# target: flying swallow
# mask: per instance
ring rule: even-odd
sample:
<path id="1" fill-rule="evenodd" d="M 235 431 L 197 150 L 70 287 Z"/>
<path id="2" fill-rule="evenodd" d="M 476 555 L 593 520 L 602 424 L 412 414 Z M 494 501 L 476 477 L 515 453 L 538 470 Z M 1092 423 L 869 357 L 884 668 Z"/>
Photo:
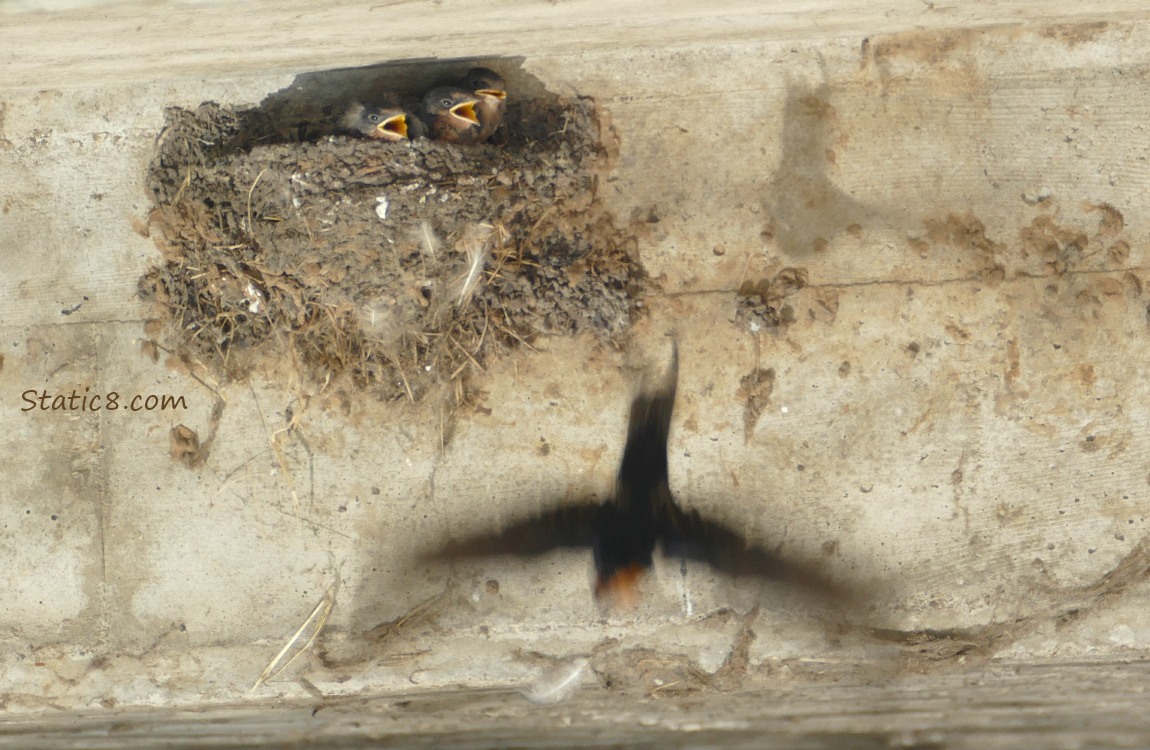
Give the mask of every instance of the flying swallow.
<path id="1" fill-rule="evenodd" d="M 434 88 L 427 92 L 423 100 L 423 108 L 429 129 L 436 140 L 452 143 L 471 144 L 478 143 L 481 125 L 475 108 L 479 105 L 479 99 L 471 93 L 457 87 L 443 86 Z"/>
<path id="2" fill-rule="evenodd" d="M 500 126 L 507 95 L 506 85 L 502 77 L 496 72 L 486 68 L 476 67 L 468 71 L 460 88 L 472 93 L 478 101 L 476 111 L 480 125 L 480 131 L 478 135 L 478 143 L 486 142 Z"/>
<path id="3" fill-rule="evenodd" d="M 676 345 L 670 366 L 659 385 L 641 390 L 631 404 L 627 439 L 612 498 L 603 503 L 586 502 L 564 506 L 510 525 L 498 533 L 476 535 L 445 545 L 422 558 L 432 560 L 509 555 L 537 556 L 558 548 L 592 548 L 596 570 L 595 597 L 602 603 L 629 610 L 637 603 L 639 581 L 652 565 L 655 549 L 661 547 L 663 556 L 705 562 L 718 572 L 734 576 L 750 575 L 785 583 L 842 603 L 855 600 L 854 595 L 818 573 L 788 561 L 761 546 L 750 544 L 738 530 L 723 523 L 703 518 L 697 510 L 684 510 L 674 501 L 669 485 L 667 448 L 677 384 L 678 356 Z"/>
<path id="4" fill-rule="evenodd" d="M 369 107 L 357 102 L 352 104 L 344 115 L 343 123 L 348 131 L 367 138 L 388 141 L 410 140 L 425 135 L 425 128 L 421 121 L 407 112 L 402 107 L 391 105 Z"/>

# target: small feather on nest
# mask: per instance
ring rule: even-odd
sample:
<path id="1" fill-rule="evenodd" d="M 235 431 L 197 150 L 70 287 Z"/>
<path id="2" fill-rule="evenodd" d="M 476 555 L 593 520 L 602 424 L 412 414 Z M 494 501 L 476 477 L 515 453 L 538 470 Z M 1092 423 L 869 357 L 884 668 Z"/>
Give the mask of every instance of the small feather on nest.
<path id="1" fill-rule="evenodd" d="M 462 250 L 467 258 L 467 270 L 460 280 L 460 291 L 457 304 L 461 308 L 467 304 L 476 290 L 482 278 L 482 272 L 488 259 L 491 236 L 494 226 L 487 224 L 478 224 L 469 227 L 465 230 L 463 236 L 456 245 L 457 249 Z"/>

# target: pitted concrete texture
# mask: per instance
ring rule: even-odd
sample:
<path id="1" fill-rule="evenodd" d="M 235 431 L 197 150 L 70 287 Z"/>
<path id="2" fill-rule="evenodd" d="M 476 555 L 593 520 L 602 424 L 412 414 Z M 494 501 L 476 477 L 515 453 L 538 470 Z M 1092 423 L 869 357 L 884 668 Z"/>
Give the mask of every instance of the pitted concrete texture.
<path id="1" fill-rule="evenodd" d="M 36 12 L 0 7 L 0 456 L 0 554 L 9 582 L 0 611 L 0 703 L 11 710 L 159 707 L 525 684 L 542 665 L 582 655 L 591 659 L 587 690 L 618 691 L 621 701 L 678 700 L 713 689 L 767 691 L 782 671 L 818 690 L 828 672 L 873 680 L 876 692 L 907 671 L 954 674 L 1002 659 L 1035 666 L 1049 659 L 1139 660 L 1147 657 L 1148 467 L 1146 362 L 1150 362 L 1146 111 L 1150 16 L 1141 3 L 791 3 L 671 4 L 580 2 L 351 3 L 332 8 L 292 2 L 102 4 Z M 612 172 L 599 182 L 599 198 L 621 220 L 646 217 L 638 252 L 649 281 L 632 338 L 620 349 L 586 338 L 544 337 L 474 374 L 479 400 L 464 416 L 448 416 L 442 402 L 380 404 L 344 389 L 309 387 L 269 369 L 242 383 L 217 384 L 198 364 L 154 353 L 136 283 L 160 253 L 144 232 L 150 207 L 143 180 L 168 105 L 254 104 L 305 73 L 407 58 L 515 57 L 555 93 L 593 96 L 620 140 Z M 429 544 L 585 494 L 610 492 L 634 384 L 644 365 L 664 366 L 669 329 L 678 331 L 682 362 L 670 447 L 671 481 L 678 498 L 840 578 L 874 585 L 873 606 L 841 623 L 779 588 L 724 580 L 699 566 L 657 565 L 636 613 L 602 613 L 591 598 L 589 554 L 428 566 L 413 560 Z M 739 313 L 738 291 L 790 268 L 806 275 L 778 328 Z M 40 410 L 22 396 L 70 394 L 184 397 L 180 411 Z M 279 677 L 246 692 L 325 594 L 336 601 L 321 639 Z M 214 439 L 206 462 L 192 470 L 172 458 L 168 433 L 179 423 Z"/>

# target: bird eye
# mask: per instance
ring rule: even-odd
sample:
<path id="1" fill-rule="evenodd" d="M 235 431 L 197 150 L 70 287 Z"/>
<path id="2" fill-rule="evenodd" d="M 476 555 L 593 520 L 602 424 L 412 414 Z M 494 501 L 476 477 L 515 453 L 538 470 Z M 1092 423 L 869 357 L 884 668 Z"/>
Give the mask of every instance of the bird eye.
<path id="1" fill-rule="evenodd" d="M 448 98 L 444 98 L 440 100 L 440 105 L 445 108 L 450 108 L 452 105 L 452 100 Z"/>
<path id="2" fill-rule="evenodd" d="M 368 117 L 369 121 L 373 123 L 378 123 L 380 120 L 380 115 L 372 113 Z"/>

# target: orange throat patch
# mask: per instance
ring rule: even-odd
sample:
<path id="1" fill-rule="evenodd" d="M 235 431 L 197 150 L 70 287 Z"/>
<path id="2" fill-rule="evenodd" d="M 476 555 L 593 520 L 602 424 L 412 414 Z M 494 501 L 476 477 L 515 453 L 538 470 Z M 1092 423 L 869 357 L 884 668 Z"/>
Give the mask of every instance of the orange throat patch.
<path id="1" fill-rule="evenodd" d="M 629 611 L 633 610 L 637 607 L 639 596 L 639 583 L 645 570 L 643 566 L 637 564 L 633 564 L 615 571 L 608 579 L 597 579 L 595 590 L 596 599 L 612 608 Z"/>

